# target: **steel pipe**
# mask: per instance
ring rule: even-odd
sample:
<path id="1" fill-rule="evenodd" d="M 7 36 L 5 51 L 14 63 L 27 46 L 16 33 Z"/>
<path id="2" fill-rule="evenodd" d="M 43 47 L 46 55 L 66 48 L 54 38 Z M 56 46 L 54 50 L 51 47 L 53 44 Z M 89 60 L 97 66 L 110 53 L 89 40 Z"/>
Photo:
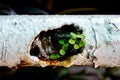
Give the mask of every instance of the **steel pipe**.
<path id="1" fill-rule="evenodd" d="M 17 15 L 15 16 L 0 16 L 0 66 L 16 67 L 23 66 L 43 66 L 41 67 L 50 66 L 62 66 L 69 67 L 73 65 L 92 65 L 96 67 L 102 66 L 109 67 L 120 67 L 120 20 L 120 16 L 118 15 L 46 15 L 36 16 L 20 15 L 22 16 Z M 40 33 L 40 32 L 50 30 L 57 29 L 64 25 L 71 25 L 69 24 L 74 24 L 75 26 L 79 26 L 80 29 L 82 29 L 85 36 L 85 46 L 82 52 L 77 54 L 77 55 L 70 56 L 69 58 L 61 61 L 57 60 L 53 61 L 49 60 L 43 60 L 39 58 L 36 56 L 31 55 L 30 52 L 31 46 L 35 39 Z"/>

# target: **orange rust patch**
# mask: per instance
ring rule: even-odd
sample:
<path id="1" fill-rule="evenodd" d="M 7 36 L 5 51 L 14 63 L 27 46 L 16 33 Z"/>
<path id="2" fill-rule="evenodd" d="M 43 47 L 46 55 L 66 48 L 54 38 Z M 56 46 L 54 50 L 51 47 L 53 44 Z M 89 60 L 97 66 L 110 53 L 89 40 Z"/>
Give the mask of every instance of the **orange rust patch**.
<path id="1" fill-rule="evenodd" d="M 18 69 L 20 67 L 30 66 L 34 65 L 29 61 L 29 58 L 27 56 L 23 56 L 22 58 L 21 56 L 21 60 L 19 65 L 17 65 Z"/>

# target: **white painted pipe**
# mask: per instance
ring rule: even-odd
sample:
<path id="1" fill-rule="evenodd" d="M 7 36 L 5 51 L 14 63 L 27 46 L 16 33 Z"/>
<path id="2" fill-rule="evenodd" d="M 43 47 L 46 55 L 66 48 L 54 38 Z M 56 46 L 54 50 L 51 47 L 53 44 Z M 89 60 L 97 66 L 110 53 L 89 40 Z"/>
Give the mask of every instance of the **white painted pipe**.
<path id="1" fill-rule="evenodd" d="M 38 16 L 32 16 L 24 15 L 20 16 L 16 15 L 18 16 L 0 16 L 0 66 L 6 66 L 10 67 L 21 66 L 42 66 L 42 67 L 51 65 L 58 66 L 64 66 L 68 67 L 74 65 L 93 65 L 96 67 L 100 66 L 111 67 L 120 67 L 120 20 L 120 16 L 118 15 L 71 15 L 48 15 L 42 16 L 44 15 Z M 82 53 L 80 53 L 69 58 L 69 60 L 50 62 L 52 61 L 44 61 L 39 59 L 35 56 L 31 56 L 29 53 L 30 51 L 30 47 L 34 39 L 41 31 L 45 30 L 58 28 L 65 24 L 73 24 L 79 26 L 83 31 L 85 35 L 85 39 L 86 43 L 85 47 Z"/>

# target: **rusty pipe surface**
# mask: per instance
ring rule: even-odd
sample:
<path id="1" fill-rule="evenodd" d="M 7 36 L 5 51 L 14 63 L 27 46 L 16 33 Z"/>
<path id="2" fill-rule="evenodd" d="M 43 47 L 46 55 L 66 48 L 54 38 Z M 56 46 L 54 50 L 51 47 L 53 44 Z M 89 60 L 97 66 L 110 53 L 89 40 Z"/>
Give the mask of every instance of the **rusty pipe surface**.
<path id="1" fill-rule="evenodd" d="M 6 66 L 10 67 L 19 66 L 41 66 L 43 67 L 51 65 L 56 66 L 62 66 L 69 67 L 73 65 L 92 65 L 96 67 L 100 66 L 111 67 L 120 67 L 120 62 L 119 64 L 120 56 L 120 16 L 118 15 L 71 15 L 60 15 L 34 16 L 23 15 L 21 16 L 18 15 L 14 16 L 0 16 L 0 66 Z M 59 28 L 63 25 L 65 25 L 66 24 L 68 25 L 73 24 L 77 26 L 83 30 L 85 37 L 85 46 L 82 52 L 72 56 L 67 59 L 61 61 L 57 60 L 54 61 L 44 60 L 41 59 L 36 56 L 30 55 L 30 52 L 31 46 L 35 39 L 40 33 L 40 32 L 50 30 Z"/>

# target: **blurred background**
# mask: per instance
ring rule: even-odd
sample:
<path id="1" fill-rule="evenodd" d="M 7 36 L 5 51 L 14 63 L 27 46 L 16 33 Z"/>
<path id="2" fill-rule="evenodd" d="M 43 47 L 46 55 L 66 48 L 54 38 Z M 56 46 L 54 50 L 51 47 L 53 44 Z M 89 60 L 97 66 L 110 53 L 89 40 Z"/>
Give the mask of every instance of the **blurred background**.
<path id="1" fill-rule="evenodd" d="M 64 15 L 62 14 L 82 15 L 93 14 L 91 15 L 102 14 L 107 14 L 111 15 L 112 14 L 117 15 L 115 14 L 120 14 L 119 2 L 116 0 L 0 0 L 0 15 L 52 15 L 57 14 Z M 120 80 L 120 68 L 108 68 L 102 67 L 96 68 L 96 69 L 91 66 L 72 66 L 69 68 L 61 67 L 57 67 L 51 66 L 43 68 L 41 67 L 30 67 L 32 66 L 27 67 L 23 67 L 16 69 L 11 69 L 7 67 L 3 66 L 4 67 L 0 67 L 0 80 Z"/>
<path id="2" fill-rule="evenodd" d="M 50 66 L 42 68 L 43 67 L 33 67 L 31 66 L 27 67 L 23 67 L 16 69 L 14 69 L 3 66 L 4 67 L 0 67 L 0 80 L 120 80 L 120 68 L 103 68 L 105 67 L 96 68 L 96 69 L 91 66 L 72 66 L 68 68 L 62 67 L 63 66 L 56 67 Z"/>
<path id="3" fill-rule="evenodd" d="M 118 0 L 0 0 L 0 14 L 18 14 L 20 15 L 24 14 L 33 15 L 40 15 L 45 14 L 43 15 L 50 14 L 118 14 L 120 13 L 120 9 Z"/>

